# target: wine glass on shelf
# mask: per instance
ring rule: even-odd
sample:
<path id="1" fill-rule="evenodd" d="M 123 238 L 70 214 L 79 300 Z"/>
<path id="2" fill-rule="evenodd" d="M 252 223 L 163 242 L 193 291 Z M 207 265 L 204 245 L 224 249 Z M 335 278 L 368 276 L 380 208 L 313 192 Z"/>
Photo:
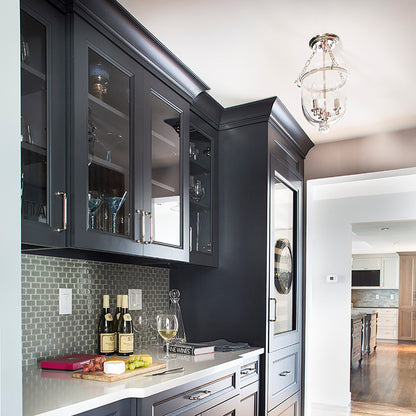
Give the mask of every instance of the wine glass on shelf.
<path id="1" fill-rule="evenodd" d="M 99 194 L 98 192 L 94 192 L 92 191 L 88 193 L 88 206 L 90 219 L 91 229 L 95 229 L 95 216 L 100 208 L 102 203 L 102 199 Z"/>
<path id="2" fill-rule="evenodd" d="M 166 351 L 165 360 L 169 359 L 169 343 L 172 338 L 177 334 L 178 330 L 178 321 L 176 315 L 171 313 L 161 313 L 163 314 L 158 314 L 156 319 L 157 323 L 157 330 L 160 336 L 165 340 L 166 347 Z"/>
<path id="3" fill-rule="evenodd" d="M 196 179 L 192 176 L 190 176 L 190 196 L 193 201 L 198 202 L 204 197 L 205 193 L 204 186 L 203 188 L 201 180 L 197 179 Z"/>
<path id="4" fill-rule="evenodd" d="M 110 163 L 112 163 L 112 152 L 117 146 L 125 141 L 125 139 L 122 135 L 113 133 L 112 132 L 108 132 L 104 137 L 106 138 L 101 140 L 98 136 L 96 142 L 103 147 L 106 153 L 106 161 Z"/>
<path id="5" fill-rule="evenodd" d="M 112 213 L 112 232 L 116 234 L 116 220 L 117 214 L 125 201 L 127 195 L 127 191 L 125 191 L 123 195 L 124 196 L 118 197 L 119 196 L 111 197 L 104 197 L 104 199 L 109 208 Z"/>

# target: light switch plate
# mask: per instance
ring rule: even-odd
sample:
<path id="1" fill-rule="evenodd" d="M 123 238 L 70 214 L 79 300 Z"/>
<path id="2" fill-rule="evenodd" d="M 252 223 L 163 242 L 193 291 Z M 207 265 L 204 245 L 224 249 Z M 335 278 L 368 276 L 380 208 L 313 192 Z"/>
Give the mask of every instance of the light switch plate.
<path id="1" fill-rule="evenodd" d="M 59 288 L 59 314 L 61 315 L 65 315 L 72 314 L 72 289 L 64 288 Z"/>
<path id="2" fill-rule="evenodd" d="M 128 289 L 129 305 L 129 310 L 141 310 L 142 308 L 142 289 Z"/>

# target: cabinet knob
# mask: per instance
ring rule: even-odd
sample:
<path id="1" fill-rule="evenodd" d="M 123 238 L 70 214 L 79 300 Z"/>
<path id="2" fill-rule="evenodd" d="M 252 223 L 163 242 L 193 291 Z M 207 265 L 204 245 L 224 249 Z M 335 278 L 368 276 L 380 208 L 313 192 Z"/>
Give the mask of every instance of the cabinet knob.
<path id="1" fill-rule="evenodd" d="M 282 372 L 278 375 L 283 376 L 287 376 L 291 374 L 292 372 L 293 371 L 289 371 L 287 370 Z"/>

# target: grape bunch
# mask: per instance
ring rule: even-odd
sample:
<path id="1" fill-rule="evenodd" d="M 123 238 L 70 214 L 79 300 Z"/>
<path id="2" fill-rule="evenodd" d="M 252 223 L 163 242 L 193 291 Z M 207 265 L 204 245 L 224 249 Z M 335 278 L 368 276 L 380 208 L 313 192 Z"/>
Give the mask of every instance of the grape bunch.
<path id="1" fill-rule="evenodd" d="M 105 356 L 98 356 L 91 360 L 87 363 L 83 365 L 83 372 L 88 372 L 103 371 L 103 366 L 106 359 Z"/>
<path id="2" fill-rule="evenodd" d="M 130 356 L 128 362 L 125 363 L 125 366 L 126 370 L 132 370 L 143 367 L 148 367 L 149 363 L 143 360 L 142 360 L 140 356 L 132 356 L 134 355 Z"/>

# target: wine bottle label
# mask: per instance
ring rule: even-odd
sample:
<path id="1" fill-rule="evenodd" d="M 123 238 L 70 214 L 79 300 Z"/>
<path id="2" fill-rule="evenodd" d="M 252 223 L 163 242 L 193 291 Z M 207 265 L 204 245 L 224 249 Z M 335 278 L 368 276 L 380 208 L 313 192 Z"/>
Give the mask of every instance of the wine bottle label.
<path id="1" fill-rule="evenodd" d="M 118 336 L 118 352 L 121 353 L 129 353 L 133 352 L 133 334 L 129 333 L 127 334 L 123 334 L 119 333 Z"/>
<path id="2" fill-rule="evenodd" d="M 124 314 L 123 317 L 124 321 L 131 321 L 132 319 L 130 314 L 128 313 Z"/>
<path id="3" fill-rule="evenodd" d="M 100 353 L 111 353 L 115 351 L 115 338 L 114 333 L 101 333 L 100 336 Z"/>
<path id="4" fill-rule="evenodd" d="M 105 320 L 108 321 L 113 321 L 113 318 L 111 314 L 109 313 L 108 312 L 105 316 Z"/>

